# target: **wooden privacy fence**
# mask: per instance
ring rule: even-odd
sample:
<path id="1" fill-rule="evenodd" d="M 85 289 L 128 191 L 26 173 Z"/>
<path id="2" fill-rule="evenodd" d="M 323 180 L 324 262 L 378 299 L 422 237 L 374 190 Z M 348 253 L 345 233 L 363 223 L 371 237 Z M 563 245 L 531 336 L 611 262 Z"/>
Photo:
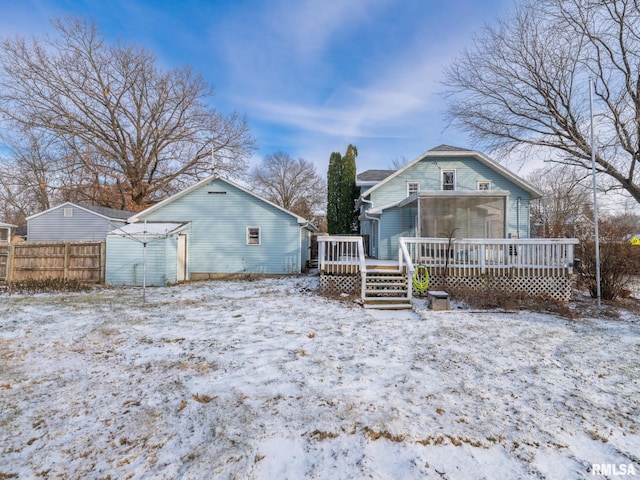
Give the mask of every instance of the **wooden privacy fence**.
<path id="1" fill-rule="evenodd" d="M 105 276 L 105 242 L 26 242 L 9 245 L 4 271 L 6 275 L 2 279 L 2 270 L 3 259 L 0 255 L 0 281 L 15 282 L 29 280 L 57 279 L 87 283 L 103 283 Z"/>

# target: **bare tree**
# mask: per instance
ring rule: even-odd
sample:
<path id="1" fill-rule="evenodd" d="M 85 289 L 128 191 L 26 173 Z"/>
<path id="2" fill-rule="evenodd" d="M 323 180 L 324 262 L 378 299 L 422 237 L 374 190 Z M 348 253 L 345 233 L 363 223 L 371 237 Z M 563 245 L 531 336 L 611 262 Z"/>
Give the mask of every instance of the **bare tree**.
<path id="1" fill-rule="evenodd" d="M 28 131 L 49 148 L 65 154 L 66 164 L 63 169 L 81 182 L 74 186 L 77 192 L 87 192 L 97 203 L 116 208 L 141 209 L 181 188 L 210 169 L 212 151 L 216 159 L 216 169 L 231 176 L 241 175 L 247 168 L 246 160 L 254 147 L 246 120 L 237 114 L 223 115 L 209 106 L 214 90 L 188 67 L 166 71 L 159 70 L 153 55 L 136 45 L 106 44 L 94 24 L 74 18 L 53 21 L 57 36 L 28 41 L 22 38 L 4 39 L 0 46 L 0 109 L 5 127 Z"/>
<path id="2" fill-rule="evenodd" d="M 552 170 L 548 167 L 534 170 L 526 177 L 529 182 L 545 194 L 541 199 L 532 202 L 530 209 L 530 219 L 534 228 L 531 230 L 541 237 L 555 237 L 576 236 L 573 227 L 579 223 L 581 214 L 593 221 L 590 192 L 589 186 L 585 184 L 585 177 L 574 167 L 562 165 Z"/>
<path id="3" fill-rule="evenodd" d="M 475 37 L 474 43 L 447 69 L 445 83 L 449 97 L 448 118 L 456 125 L 470 132 L 475 140 L 487 142 L 488 148 L 506 151 L 528 145 L 547 160 L 587 169 L 591 169 L 589 78 L 594 79 L 596 148 L 595 157 L 598 172 L 606 179 L 607 188 L 625 190 L 640 204 L 640 178 L 637 171 L 640 158 L 640 5 L 637 0 L 525 0 L 510 16 L 500 19 L 495 26 L 488 27 Z"/>
<path id="4" fill-rule="evenodd" d="M 57 151 L 34 131 L 26 130 L 14 135 L 5 135 L 4 147 L 7 152 L 5 156 L 0 157 L 0 207 L 2 211 L 3 218 L 10 222 L 20 226 L 26 226 L 26 217 L 36 212 L 50 208 L 53 202 L 61 198 L 59 189 L 51 186 L 60 186 L 60 160 L 56 157 Z"/>
<path id="5" fill-rule="evenodd" d="M 389 165 L 388 169 L 398 170 L 406 166 L 406 165 L 411 161 L 406 158 L 406 156 L 402 155 L 402 156 L 392 159 Z"/>
<path id="6" fill-rule="evenodd" d="M 304 218 L 311 219 L 323 209 L 323 204 L 326 194 L 324 179 L 318 173 L 314 164 L 301 158 L 293 159 L 289 154 L 282 152 L 277 152 L 264 157 L 261 163 L 250 172 L 249 179 L 255 191 L 268 200 Z"/>

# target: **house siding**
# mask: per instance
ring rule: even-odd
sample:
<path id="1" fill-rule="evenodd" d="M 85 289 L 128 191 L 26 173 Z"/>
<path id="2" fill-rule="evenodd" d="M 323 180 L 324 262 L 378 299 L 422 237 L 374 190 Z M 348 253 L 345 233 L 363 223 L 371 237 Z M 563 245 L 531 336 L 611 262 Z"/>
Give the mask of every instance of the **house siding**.
<path id="1" fill-rule="evenodd" d="M 300 228 L 296 217 L 275 207 L 220 179 L 212 180 L 141 218 L 150 221 L 188 221 L 192 223 L 188 243 L 188 274 L 233 273 L 288 274 L 301 272 L 301 249 Z M 260 227 L 261 245 L 246 245 L 246 227 Z"/>
<path id="2" fill-rule="evenodd" d="M 77 207 L 64 204 L 51 210 L 27 220 L 27 241 L 104 241 L 108 232 L 125 224 L 125 221 L 115 221 Z M 71 208 L 73 213 L 71 217 L 64 217 L 64 208 Z"/>
<path id="3" fill-rule="evenodd" d="M 167 267 L 172 264 L 176 265 L 177 260 L 172 262 L 170 258 L 176 259 L 176 241 L 175 236 L 171 238 L 147 239 L 146 253 L 141 239 L 117 236 L 109 236 L 106 240 L 107 257 L 105 277 L 105 282 L 110 285 L 129 285 L 142 286 L 146 276 L 145 285 L 150 286 L 162 286 L 176 281 L 175 266 L 172 273 Z"/>
<path id="4" fill-rule="evenodd" d="M 441 170 L 456 170 L 455 191 L 462 192 L 478 192 L 478 182 L 490 182 L 490 191 L 500 191 L 501 197 L 506 191 L 505 214 L 505 236 L 526 238 L 530 236 L 529 216 L 530 194 L 499 171 L 483 163 L 475 157 L 460 156 L 434 157 L 427 156 L 387 181 L 368 195 L 368 199 L 372 202 L 374 209 L 387 206 L 380 216 L 380 242 L 378 248 L 378 258 L 392 259 L 397 257 L 398 241 L 399 236 L 415 236 L 417 232 L 415 221 L 418 209 L 406 207 L 402 209 L 391 206 L 407 197 L 407 182 L 420 182 L 420 192 L 442 192 L 441 177 Z M 371 228 L 366 221 L 361 223 L 361 234 L 368 234 Z M 364 202 L 365 208 L 371 208 L 370 203 Z"/>

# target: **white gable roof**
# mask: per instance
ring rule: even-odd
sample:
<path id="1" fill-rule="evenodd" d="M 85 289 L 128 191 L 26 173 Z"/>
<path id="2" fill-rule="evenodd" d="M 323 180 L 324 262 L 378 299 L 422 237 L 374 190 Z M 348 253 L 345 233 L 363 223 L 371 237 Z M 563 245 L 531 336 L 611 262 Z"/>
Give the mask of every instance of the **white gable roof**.
<path id="1" fill-rule="evenodd" d="M 361 194 L 361 197 L 366 197 L 379 188 L 403 172 L 411 168 L 417 163 L 425 159 L 432 158 L 436 159 L 466 156 L 474 158 L 520 187 L 531 195 L 531 199 L 541 198 L 544 194 L 532 185 L 480 152 L 471 150 L 466 150 L 455 147 L 439 146 L 422 154 L 375 185 Z"/>
<path id="2" fill-rule="evenodd" d="M 214 180 L 222 181 L 246 193 L 275 208 L 292 216 L 297 219 L 298 224 L 305 226 L 314 231 L 318 231 L 316 227 L 312 225 L 309 221 L 280 206 L 265 199 L 244 187 L 218 175 L 214 174 L 206 178 L 168 198 L 134 215 L 127 220 L 129 223 L 140 222 L 147 215 L 182 197 L 208 183 Z"/>
<path id="3" fill-rule="evenodd" d="M 124 221 L 131 212 L 103 207 L 96 207 L 70 202 L 65 202 L 65 203 L 57 205 L 41 212 L 34 214 L 26 218 L 27 221 L 52 211 L 67 207 L 72 207 L 77 208 L 94 215 L 111 221 L 114 220 Z"/>

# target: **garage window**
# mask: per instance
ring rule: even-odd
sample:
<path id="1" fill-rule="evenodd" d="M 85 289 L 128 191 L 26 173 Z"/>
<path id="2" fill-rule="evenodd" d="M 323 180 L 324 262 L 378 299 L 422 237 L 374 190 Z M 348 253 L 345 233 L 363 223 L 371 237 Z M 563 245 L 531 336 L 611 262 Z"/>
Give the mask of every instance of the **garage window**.
<path id="1" fill-rule="evenodd" d="M 247 241 L 247 245 L 260 245 L 261 243 L 261 231 L 260 227 L 247 227 L 247 236 L 246 234 Z"/>

